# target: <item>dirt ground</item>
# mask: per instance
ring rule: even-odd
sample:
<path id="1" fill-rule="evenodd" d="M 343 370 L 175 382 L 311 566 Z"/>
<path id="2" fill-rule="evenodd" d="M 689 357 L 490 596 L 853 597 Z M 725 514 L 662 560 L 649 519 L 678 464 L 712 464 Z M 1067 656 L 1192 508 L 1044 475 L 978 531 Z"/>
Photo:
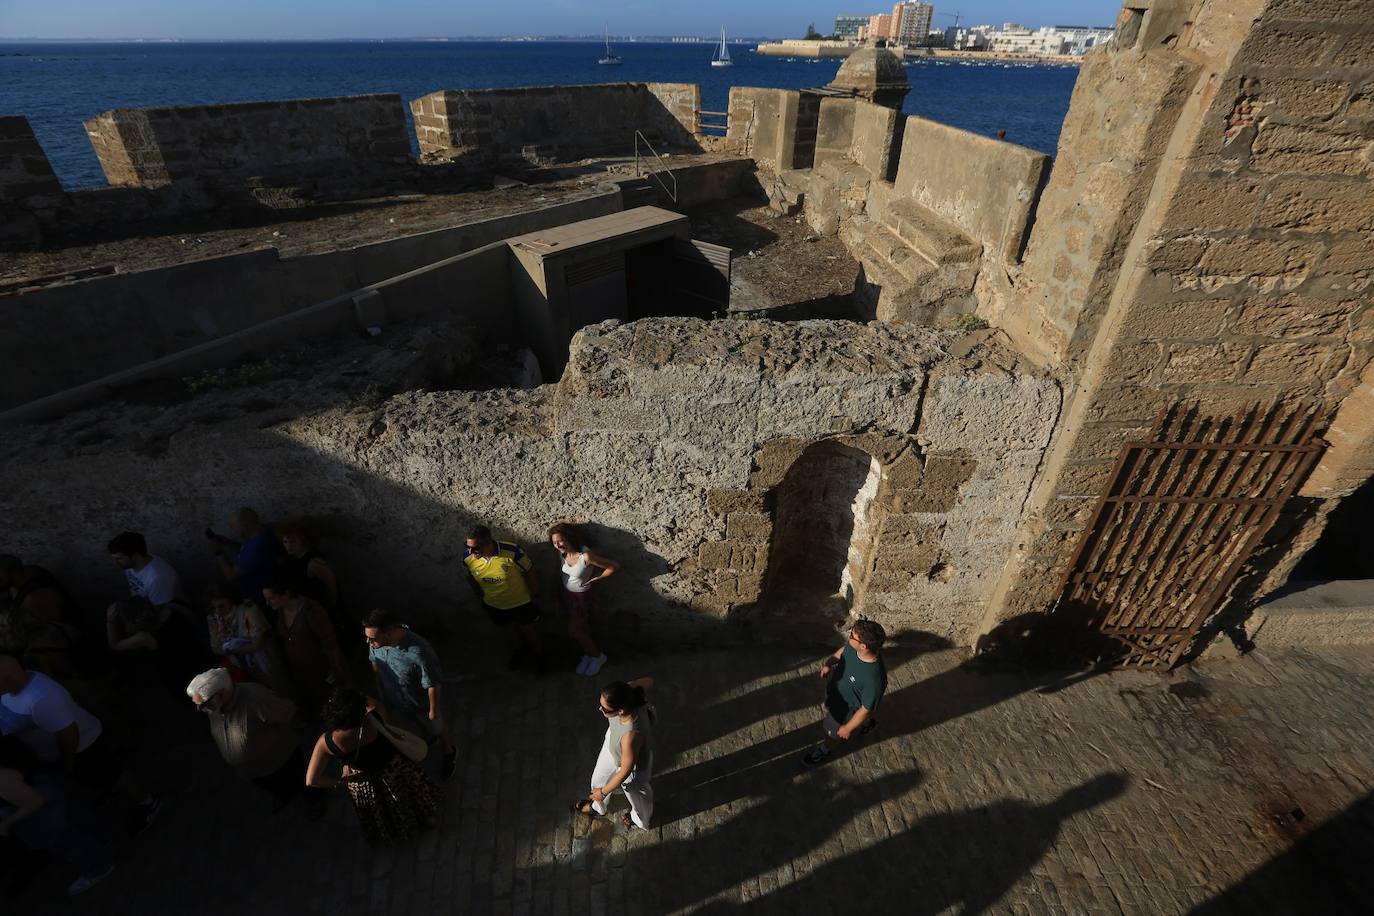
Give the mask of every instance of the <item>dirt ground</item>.
<path id="1" fill-rule="evenodd" d="M 735 251 L 732 272 L 731 311 L 757 313 L 769 318 L 854 318 L 851 296 L 859 266 L 836 236 L 818 237 L 801 216 L 780 216 L 755 199 L 739 198 L 695 210 L 691 214 L 694 239 L 730 246 Z"/>

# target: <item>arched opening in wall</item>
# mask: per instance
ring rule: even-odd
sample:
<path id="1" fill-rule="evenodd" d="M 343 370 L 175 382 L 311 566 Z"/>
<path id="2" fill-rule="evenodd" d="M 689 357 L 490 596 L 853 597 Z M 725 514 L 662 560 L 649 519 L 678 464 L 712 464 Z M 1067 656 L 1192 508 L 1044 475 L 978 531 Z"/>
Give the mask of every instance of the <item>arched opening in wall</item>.
<path id="1" fill-rule="evenodd" d="M 880 463 L 864 451 L 827 440 L 810 446 L 798 457 L 773 495 L 773 528 L 763 600 L 771 615 L 786 618 L 786 623 L 818 623 L 837 625 L 862 602 L 863 588 L 874 533 L 872 505 L 882 476 Z"/>
<path id="2" fill-rule="evenodd" d="M 1374 516 L 1374 478 L 1370 479 L 1338 505 L 1331 513 L 1319 540 L 1301 559 L 1289 577 L 1291 584 L 1349 580 L 1374 579 L 1374 566 L 1369 558 L 1374 557 L 1374 529 L 1368 521 Z"/>

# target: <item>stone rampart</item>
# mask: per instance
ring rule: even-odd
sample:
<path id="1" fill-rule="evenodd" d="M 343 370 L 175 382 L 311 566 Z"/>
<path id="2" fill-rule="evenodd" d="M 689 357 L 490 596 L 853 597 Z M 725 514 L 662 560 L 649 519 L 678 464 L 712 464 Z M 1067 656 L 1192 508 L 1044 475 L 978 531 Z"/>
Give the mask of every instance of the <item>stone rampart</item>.
<path id="1" fill-rule="evenodd" d="M 1050 158 L 1035 151 L 921 118 L 909 117 L 906 121 L 895 181 L 896 195 L 913 200 L 955 225 L 1008 264 L 1019 261 L 1022 247 L 1039 199 L 1042 179 L 1049 168 Z"/>
<path id="2" fill-rule="evenodd" d="M 393 94 L 107 111 L 84 123 L 111 186 L 154 187 L 178 181 L 241 182 L 245 179 L 312 176 L 348 177 L 389 171 L 405 165 L 410 159 L 409 137 L 400 96 Z"/>
<path id="3" fill-rule="evenodd" d="M 1034 503 L 1025 555 L 1017 557 L 995 614 L 1008 617 L 1046 608 L 1124 441 L 1140 437 L 1166 405 L 1197 402 L 1204 416 L 1224 418 L 1269 401 L 1312 401 L 1340 419 L 1309 494 L 1329 498 L 1280 523 L 1272 551 L 1238 593 L 1263 593 L 1282 581 L 1298 556 L 1315 541 L 1329 507 L 1363 481 L 1374 441 L 1365 386 L 1374 345 L 1370 291 L 1374 278 L 1374 194 L 1369 135 L 1374 109 L 1363 86 L 1374 79 L 1374 27 L 1363 4 L 1243 0 L 1220 7 L 1208 3 L 1154 0 L 1146 10 L 1125 10 L 1126 39 L 1089 54 L 1064 138 L 1059 158 L 1073 167 L 1056 167 L 1026 263 L 1028 297 L 1010 306 L 1029 316 L 1062 297 L 1037 295 L 1036 286 L 1071 291 L 1058 310 L 1018 325 L 1027 347 L 1059 357 L 1059 369 L 1074 391 Z M 1123 133 L 1107 135 L 1089 123 L 1097 110 L 1123 112 Z M 1080 196 L 1080 217 L 1060 221 L 1074 193 Z M 1157 121 L 1137 120 L 1136 111 L 1160 113 Z"/>
<path id="4" fill-rule="evenodd" d="M 34 211 L 46 211 L 60 206 L 64 196 L 62 187 L 26 118 L 17 116 L 0 117 L 0 247 L 9 242 L 26 242 L 38 234 L 38 218 Z"/>
<path id="5" fill-rule="evenodd" d="M 1058 411 L 1055 383 L 1020 371 L 1006 352 L 985 347 L 962 359 L 949 354 L 958 334 L 838 322 L 787 323 L 652 319 L 592 326 L 577 335 L 562 383 L 533 390 L 411 392 L 380 401 L 328 405 L 333 392 L 307 381 L 205 392 L 187 404 L 157 408 L 113 405 L 7 435 L 0 450 L 7 472 L 0 512 L 27 522 L 6 547 L 55 570 L 84 593 L 107 596 L 119 587 L 103 548 L 109 530 L 140 529 L 194 588 L 213 573 L 197 532 L 238 505 L 251 504 L 273 519 L 304 515 L 322 523 L 328 551 L 353 608 L 384 601 L 416 615 L 416 625 L 462 625 L 479 611 L 455 576 L 454 558 L 471 523 L 481 520 L 531 545 L 543 545 L 548 524 L 561 518 L 593 522 L 598 549 L 624 565 L 598 601 L 618 639 L 633 639 L 640 629 L 708 632 L 738 622 L 766 624 L 769 575 L 812 546 L 848 565 L 827 569 L 831 591 L 845 578 L 858 609 L 898 633 L 920 631 L 967 642 L 1016 528 L 1019 511 Z M 799 483 L 796 469 L 819 469 L 853 520 L 826 519 L 827 542 L 800 544 L 775 522 Z M 845 612 L 819 600 L 785 603 L 784 629 L 834 625 Z M 812 458 L 841 453 L 856 458 L 852 468 Z M 555 569 L 546 546 L 534 552 L 545 576 Z M 498 479 L 473 469 L 500 467 Z"/>
<path id="6" fill-rule="evenodd" d="M 410 102 L 422 157 L 427 160 L 453 160 L 484 169 L 507 163 L 544 164 L 609 154 L 626 155 L 635 151 L 635 131 L 640 131 L 659 149 L 699 151 L 694 129 L 700 94 L 695 84 L 616 83 L 612 84 L 477 90 L 440 90 Z"/>

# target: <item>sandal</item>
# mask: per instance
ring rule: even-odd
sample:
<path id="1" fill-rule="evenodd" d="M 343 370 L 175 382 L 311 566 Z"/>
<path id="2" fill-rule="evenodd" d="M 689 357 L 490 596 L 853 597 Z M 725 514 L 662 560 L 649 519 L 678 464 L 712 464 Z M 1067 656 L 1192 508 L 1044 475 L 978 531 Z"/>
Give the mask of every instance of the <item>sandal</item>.
<path id="1" fill-rule="evenodd" d="M 583 815 L 592 818 L 599 818 L 605 816 L 595 811 L 592 800 L 585 798 L 573 802 L 571 806 L 573 813 Z"/>
<path id="2" fill-rule="evenodd" d="M 621 822 L 624 827 L 628 829 L 634 829 L 633 817 L 627 813 L 622 815 Z"/>

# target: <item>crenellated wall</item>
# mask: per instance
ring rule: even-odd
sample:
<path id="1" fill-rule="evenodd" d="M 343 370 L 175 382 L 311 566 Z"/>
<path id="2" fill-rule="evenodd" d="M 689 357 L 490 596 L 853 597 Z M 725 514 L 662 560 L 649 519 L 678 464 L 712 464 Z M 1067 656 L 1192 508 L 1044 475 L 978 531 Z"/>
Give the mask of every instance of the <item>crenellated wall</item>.
<path id="1" fill-rule="evenodd" d="M 35 213 L 50 210 L 60 206 L 63 200 L 63 190 L 26 118 L 17 116 L 0 117 L 0 247 L 9 242 L 27 241 L 38 232 L 38 218 Z"/>
<path id="2" fill-rule="evenodd" d="M 400 96 L 391 94 L 194 106 L 109 110 L 84 123 L 111 186 L 152 187 L 180 181 L 241 182 L 245 179 L 314 176 L 344 177 L 396 169 L 410 160 L 409 136 Z"/>
<path id="3" fill-rule="evenodd" d="M 440 90 L 410 102 L 422 157 L 427 160 L 456 161 L 485 169 L 507 163 L 543 164 L 608 154 L 631 155 L 635 148 L 635 131 L 639 131 L 657 147 L 699 152 L 695 124 L 700 92 L 695 84 L 619 83 L 612 84 L 476 90 Z"/>

